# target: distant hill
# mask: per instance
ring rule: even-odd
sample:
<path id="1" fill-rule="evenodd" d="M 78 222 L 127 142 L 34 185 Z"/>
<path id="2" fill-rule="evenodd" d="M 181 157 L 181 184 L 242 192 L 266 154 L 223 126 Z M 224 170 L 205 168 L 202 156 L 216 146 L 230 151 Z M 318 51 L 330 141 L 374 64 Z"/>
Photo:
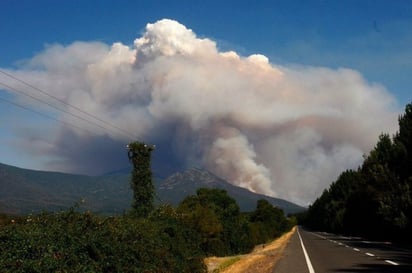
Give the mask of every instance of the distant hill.
<path id="1" fill-rule="evenodd" d="M 28 170 L 11 166 L 0 164 L 0 213 L 22 214 L 35 213 L 43 210 L 50 211 L 56 211 L 69 208 L 77 204 L 83 209 L 104 214 L 119 214 L 129 209 L 131 205 L 132 193 L 129 184 L 130 175 L 123 172 L 117 172 L 101 176 L 93 176 L 77 175 L 54 172 Z M 195 194 L 197 189 L 201 187 L 220 188 L 225 189 L 232 197 L 236 199 L 242 211 L 250 211 L 255 209 L 257 199 L 263 198 L 282 209 L 287 213 L 301 211 L 305 209 L 287 201 L 253 193 L 245 189 L 233 185 L 207 171 L 199 169 L 192 169 L 184 172 L 176 173 L 163 180 L 155 179 L 156 197 L 156 202 L 163 202 L 176 205 L 188 195 Z"/>
<path id="2" fill-rule="evenodd" d="M 267 199 L 271 204 L 283 209 L 287 213 L 292 213 L 304 211 L 306 209 L 286 200 L 270 197 L 265 195 L 254 193 L 246 189 L 231 184 L 210 172 L 202 169 L 192 168 L 192 169 L 182 172 L 175 173 L 157 185 L 157 191 L 161 200 L 174 204 L 176 204 L 182 200 L 186 196 L 195 194 L 197 189 L 202 187 L 223 189 L 227 191 L 229 195 L 235 199 L 239 205 L 242 211 L 250 211 L 254 210 L 259 199 Z"/>
<path id="3" fill-rule="evenodd" d="M 123 174 L 115 175 L 117 174 L 94 177 L 82 175 L 77 175 L 54 172 L 38 171 L 24 169 L 0 164 L 0 212 L 19 214 L 25 214 L 44 210 L 51 211 L 56 211 L 69 208 L 78 203 L 82 208 L 100 213 L 112 214 L 121 213 L 130 206 L 130 202 L 132 195 L 128 182 L 128 176 Z"/>

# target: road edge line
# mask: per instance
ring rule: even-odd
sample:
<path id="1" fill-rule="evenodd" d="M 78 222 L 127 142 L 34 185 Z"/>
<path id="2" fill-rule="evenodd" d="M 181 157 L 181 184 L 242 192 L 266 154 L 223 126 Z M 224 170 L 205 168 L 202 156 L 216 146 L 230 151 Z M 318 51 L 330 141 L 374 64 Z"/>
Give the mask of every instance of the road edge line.
<path id="1" fill-rule="evenodd" d="M 309 257 L 306 250 L 304 245 L 303 242 L 303 241 L 299 232 L 299 228 L 297 228 L 297 233 L 299 237 L 301 245 L 303 250 L 307 265 L 309 272 L 310 273 L 315 273 L 315 272 L 312 265 Z"/>

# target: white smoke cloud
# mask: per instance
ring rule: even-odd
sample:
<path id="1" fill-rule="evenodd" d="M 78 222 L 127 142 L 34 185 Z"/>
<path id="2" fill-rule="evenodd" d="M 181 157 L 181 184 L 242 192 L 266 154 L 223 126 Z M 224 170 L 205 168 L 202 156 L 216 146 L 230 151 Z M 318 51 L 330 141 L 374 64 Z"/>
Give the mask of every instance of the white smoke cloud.
<path id="1" fill-rule="evenodd" d="M 220 52 L 213 40 L 198 38 L 193 31 L 173 20 L 164 19 L 152 24 L 147 24 L 145 33 L 130 46 L 116 43 L 111 46 L 94 42 L 76 42 L 68 46 L 52 45 L 26 63 L 20 70 L 8 72 L 80 108 L 131 132 L 140 140 L 167 143 L 173 147 L 172 151 L 187 165 L 202 165 L 233 183 L 264 194 L 273 195 L 303 204 L 310 202 L 346 168 L 356 167 L 374 144 L 380 132 L 394 132 L 396 128 L 396 114 L 393 110 L 394 98 L 381 86 L 369 83 L 356 71 L 348 69 L 332 69 L 320 67 L 286 67 L 270 63 L 267 57 L 259 54 L 243 57 L 232 51 Z M 108 131 L 88 125 L 90 132 L 77 130 L 61 124 L 60 133 L 56 134 L 55 147 L 41 152 L 63 157 L 53 163 L 56 168 L 74 171 L 85 171 L 79 157 L 90 159 L 95 155 L 85 156 L 81 149 L 94 138 L 104 137 L 111 143 L 125 143 L 130 140 L 120 131 Z M 87 166 L 91 172 L 101 169 L 100 160 L 95 158 Z M 62 143 L 71 143 L 72 150 L 63 154 L 56 147 Z M 64 120 L 85 127 L 85 123 L 64 114 Z M 9 82 L 18 89 L 23 87 L 17 83 Z M 160 148 L 157 152 L 161 158 L 162 152 Z M 105 167 L 111 166 L 106 162 Z"/>
<path id="2" fill-rule="evenodd" d="M 247 138 L 236 129 L 228 128 L 224 128 L 226 132 L 216 139 L 209 150 L 205 161 L 211 169 L 224 176 L 230 181 L 241 186 L 249 189 L 255 192 L 261 192 L 273 196 L 274 192 L 271 187 L 270 172 L 264 165 L 256 163 L 256 154 L 252 145 L 249 144 Z"/>

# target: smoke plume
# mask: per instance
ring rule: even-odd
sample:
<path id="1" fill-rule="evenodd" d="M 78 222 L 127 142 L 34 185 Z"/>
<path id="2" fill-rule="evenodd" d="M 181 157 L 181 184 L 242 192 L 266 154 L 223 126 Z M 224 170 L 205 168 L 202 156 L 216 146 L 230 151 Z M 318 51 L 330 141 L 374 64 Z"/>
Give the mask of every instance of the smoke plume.
<path id="1" fill-rule="evenodd" d="M 110 46 L 100 42 L 75 42 L 67 46 L 51 45 L 28 61 L 19 70 L 6 70 L 11 74 L 53 94 L 53 95 L 133 134 L 136 139 L 157 144 L 156 156 L 158 160 L 179 162 L 181 167 L 202 166 L 236 184 L 254 191 L 291 200 L 301 204 L 309 203 L 344 170 L 359 166 L 363 155 L 371 149 L 380 133 L 395 131 L 396 115 L 393 108 L 395 101 L 383 86 L 367 82 L 357 71 L 343 68 L 336 69 L 302 66 L 284 66 L 273 64 L 263 55 L 240 56 L 234 51 L 221 52 L 213 40 L 197 37 L 193 31 L 173 20 L 165 19 L 148 25 L 141 37 L 137 38 L 132 46 L 116 43 Z M 88 130 L 83 130 L 61 123 L 48 138 L 52 138 L 52 145 L 31 148 L 32 153 L 52 155 L 49 167 L 65 171 L 95 173 L 126 165 L 124 145 L 133 139 L 120 130 L 107 130 L 84 122 L 69 115 L 60 113 L 60 119 Z M 8 84 L 19 89 L 28 89 L 17 82 L 9 80 Z M 29 136 L 25 133 L 20 140 L 28 147 Z M 76 112 L 71 107 L 61 104 L 67 111 Z"/>

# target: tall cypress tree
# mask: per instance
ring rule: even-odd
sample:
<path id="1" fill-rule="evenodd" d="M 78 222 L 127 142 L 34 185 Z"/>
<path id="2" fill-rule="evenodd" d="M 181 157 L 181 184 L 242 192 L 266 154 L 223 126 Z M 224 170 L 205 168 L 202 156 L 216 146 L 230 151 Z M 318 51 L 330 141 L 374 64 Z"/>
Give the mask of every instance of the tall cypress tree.
<path id="1" fill-rule="evenodd" d="M 133 191 L 133 198 L 132 207 L 133 211 L 137 216 L 142 217 L 146 217 L 150 212 L 153 208 L 154 190 L 154 186 L 152 180 L 152 175 L 150 163 L 151 163 L 151 153 L 154 149 L 154 146 L 150 145 L 140 142 L 133 142 L 127 146 L 129 150 L 128 155 L 129 159 L 133 165 L 133 168 L 131 182 L 131 187 Z"/>

